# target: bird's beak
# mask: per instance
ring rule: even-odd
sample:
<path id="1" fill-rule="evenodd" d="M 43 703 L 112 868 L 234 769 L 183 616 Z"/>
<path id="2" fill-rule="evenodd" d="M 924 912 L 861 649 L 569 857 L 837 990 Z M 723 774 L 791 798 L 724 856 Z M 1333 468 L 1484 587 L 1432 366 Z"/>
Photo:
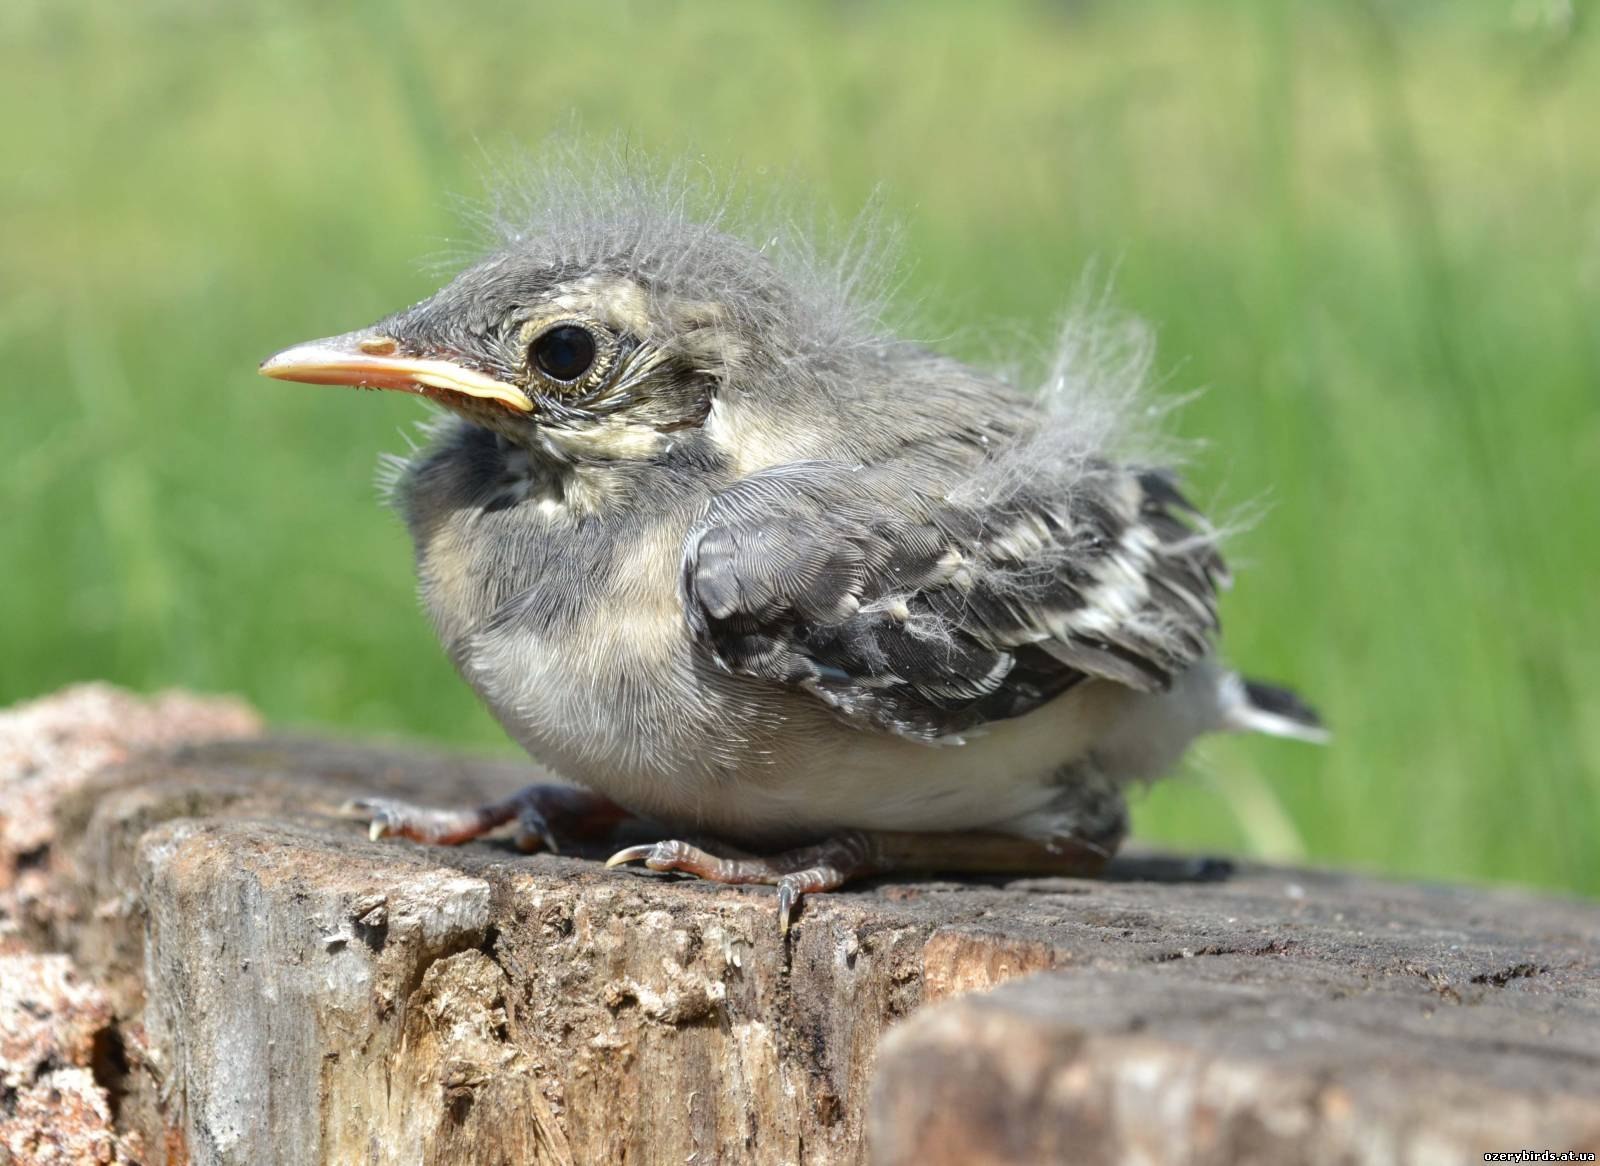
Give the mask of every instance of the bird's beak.
<path id="1" fill-rule="evenodd" d="M 433 396 L 432 390 L 498 401 L 517 412 L 530 413 L 535 404 L 523 390 L 453 361 L 399 355 L 400 345 L 391 338 L 371 333 L 354 333 L 293 346 L 270 357 L 261 364 L 258 372 L 270 378 L 307 383 L 398 390 Z"/>

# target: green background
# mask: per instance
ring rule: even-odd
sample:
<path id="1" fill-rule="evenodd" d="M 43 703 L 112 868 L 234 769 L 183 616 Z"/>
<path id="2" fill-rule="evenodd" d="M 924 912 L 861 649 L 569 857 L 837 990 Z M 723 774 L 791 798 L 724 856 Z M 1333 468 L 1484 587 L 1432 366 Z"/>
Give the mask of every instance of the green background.
<path id="1" fill-rule="evenodd" d="M 459 200 L 481 189 L 480 176 L 569 125 L 667 156 L 694 149 L 717 170 L 794 176 L 847 216 L 877 188 L 906 231 L 901 306 L 917 333 L 972 357 L 1038 349 L 1087 266 L 1114 271 L 1113 299 L 1157 328 L 1161 393 L 1198 396 L 1176 416 L 1179 433 L 1207 441 L 1190 474 L 1199 498 L 1225 509 L 1258 503 L 1263 515 L 1231 547 L 1240 582 L 1225 604 L 1230 657 L 1256 674 L 1292 681 L 1321 705 L 1339 736 L 1327 751 L 1264 739 L 1215 740 L 1135 807 L 1139 833 L 1180 844 L 1450 878 L 1506 879 L 1600 893 L 1600 622 L 1595 583 L 1600 554 L 1600 54 L 1582 8 L 1559 2 L 1147 3 L 517 4 L 103 3 L 9 0 L 0 9 L 0 700 L 13 701 L 83 678 L 242 693 L 275 721 L 510 748 L 445 663 L 416 607 L 403 532 L 375 500 L 373 465 L 420 413 L 415 401 L 260 381 L 254 364 L 279 345 L 360 325 L 432 290 L 438 257 L 467 239 Z"/>

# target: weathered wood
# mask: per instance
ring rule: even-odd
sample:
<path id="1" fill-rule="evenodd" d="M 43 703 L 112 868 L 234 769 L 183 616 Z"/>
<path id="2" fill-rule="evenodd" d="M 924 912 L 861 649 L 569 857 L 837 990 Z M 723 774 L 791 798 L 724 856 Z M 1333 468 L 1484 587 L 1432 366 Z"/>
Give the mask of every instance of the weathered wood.
<path id="1" fill-rule="evenodd" d="M 367 838 L 336 807 L 358 792 L 451 801 L 504 792 L 529 778 L 529 766 L 384 747 L 267 737 L 223 741 L 135 757 L 56 791 L 26 864 L 48 875 L 50 894 L 1 904 L 34 948 L 69 952 L 110 1001 L 124 1066 L 98 1069 L 122 1128 L 140 1131 L 152 1163 L 854 1162 L 876 1162 L 1211 1161 L 1461 1161 L 1491 1149 L 1600 1147 L 1600 909 L 1506 892 L 1392 884 L 1348 876 L 1148 858 L 1122 862 L 1111 880 L 890 881 L 809 901 L 787 945 L 778 939 L 770 890 L 713 887 L 485 843 L 447 851 Z"/>
<path id="2" fill-rule="evenodd" d="M 1314 920 L 1285 927 L 1283 940 L 1190 948 L 1191 955 L 1127 965 L 1119 958 L 1029 978 L 921 1011 L 891 1034 L 882 1047 L 871 1106 L 874 1161 L 886 1166 L 1029 1166 L 1045 1162 L 1179 1161 L 1195 1164 L 1470 1162 L 1491 1151 L 1589 1151 L 1600 1147 L 1600 1089 L 1592 955 L 1578 956 L 1504 932 L 1481 918 L 1461 928 L 1434 925 L 1439 940 L 1412 955 L 1404 939 L 1344 933 L 1354 944 L 1330 944 Z M 1363 912 L 1356 922 L 1389 922 Z"/>

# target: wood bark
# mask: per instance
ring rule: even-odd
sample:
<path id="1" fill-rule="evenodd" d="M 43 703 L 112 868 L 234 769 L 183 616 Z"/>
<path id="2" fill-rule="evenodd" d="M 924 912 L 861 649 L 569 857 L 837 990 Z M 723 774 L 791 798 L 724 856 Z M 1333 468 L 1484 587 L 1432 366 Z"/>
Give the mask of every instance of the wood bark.
<path id="1" fill-rule="evenodd" d="M 6 783 L 0 745 L 0 832 L 22 809 L 48 817 L 23 854 L 0 855 L 0 898 L 12 947 L 66 953 L 95 985 L 103 1053 L 86 1057 L 127 1155 L 154 1163 L 626 1163 L 1463 1162 L 1500 1149 L 1600 1150 L 1600 909 L 1556 898 L 1148 855 L 1119 860 L 1108 879 L 887 880 L 809 901 L 786 944 L 778 935 L 772 894 L 602 868 L 589 857 L 517 854 L 505 841 L 442 849 L 368 838 L 337 807 L 361 793 L 451 802 L 501 794 L 534 776 L 527 764 L 441 755 L 416 748 L 249 735 L 249 724 L 226 722 L 208 743 L 132 752 L 23 800 L 17 793 L 44 771 Z"/>

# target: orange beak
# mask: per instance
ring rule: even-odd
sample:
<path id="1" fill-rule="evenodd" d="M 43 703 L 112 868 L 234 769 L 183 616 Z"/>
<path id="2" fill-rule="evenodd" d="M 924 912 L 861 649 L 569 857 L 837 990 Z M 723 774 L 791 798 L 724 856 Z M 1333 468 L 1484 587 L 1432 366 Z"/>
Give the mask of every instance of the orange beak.
<path id="1" fill-rule="evenodd" d="M 266 377 L 296 382 L 396 390 L 434 396 L 432 390 L 497 401 L 516 411 L 529 414 L 535 408 L 532 399 L 521 389 L 464 366 L 444 360 L 398 356 L 399 343 L 390 338 L 363 332 L 300 344 L 273 355 L 260 365 L 259 372 Z"/>

